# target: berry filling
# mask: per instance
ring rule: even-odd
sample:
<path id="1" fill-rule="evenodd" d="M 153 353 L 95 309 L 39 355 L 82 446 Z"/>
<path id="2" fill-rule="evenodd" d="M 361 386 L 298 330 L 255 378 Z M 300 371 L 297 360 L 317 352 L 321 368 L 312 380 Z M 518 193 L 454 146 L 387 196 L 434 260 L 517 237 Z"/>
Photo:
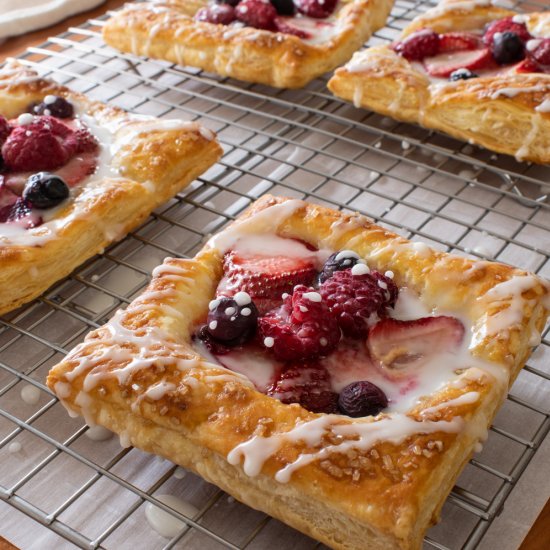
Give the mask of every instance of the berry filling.
<path id="1" fill-rule="evenodd" d="M 305 40 L 313 40 L 317 34 L 321 37 L 333 28 L 334 22 L 329 19 L 336 10 L 338 0 L 217 0 L 198 10 L 194 17 L 195 20 L 208 23 L 235 26 L 247 26 L 270 31 L 293 35 Z"/>
<path id="2" fill-rule="evenodd" d="M 550 74 L 550 38 L 539 39 L 532 36 L 524 23 L 515 21 L 513 17 L 507 17 L 490 22 L 483 30 L 475 32 L 452 32 L 439 34 L 428 28 L 417 31 L 392 46 L 395 51 L 410 61 L 419 63 L 430 76 L 437 78 L 448 78 L 452 81 L 465 80 L 508 70 L 512 70 L 517 73 L 537 72 Z"/>
<path id="3" fill-rule="evenodd" d="M 70 196 L 70 188 L 77 185 L 96 171 L 99 145 L 96 139 L 80 119 L 74 117 L 74 106 L 63 97 L 47 95 L 42 102 L 31 104 L 27 110 L 16 119 L 8 121 L 0 115 L 0 223 L 15 223 L 26 230 L 43 224 L 46 211 L 59 205 Z"/>
<path id="4" fill-rule="evenodd" d="M 201 354 L 231 370 L 247 376 L 258 390 L 287 404 L 296 403 L 314 413 L 338 413 L 353 417 L 363 417 L 393 410 L 405 410 L 416 403 L 421 396 L 438 387 L 464 365 L 465 333 L 465 327 L 457 318 L 427 310 L 407 288 L 398 289 L 391 272 L 382 273 L 369 269 L 366 261 L 353 251 L 345 250 L 330 254 L 297 240 L 278 237 L 246 236 L 236 242 L 224 257 L 224 273 L 203 324 L 196 330 L 194 341 Z M 257 253 L 267 248 L 273 249 L 273 256 Z"/>

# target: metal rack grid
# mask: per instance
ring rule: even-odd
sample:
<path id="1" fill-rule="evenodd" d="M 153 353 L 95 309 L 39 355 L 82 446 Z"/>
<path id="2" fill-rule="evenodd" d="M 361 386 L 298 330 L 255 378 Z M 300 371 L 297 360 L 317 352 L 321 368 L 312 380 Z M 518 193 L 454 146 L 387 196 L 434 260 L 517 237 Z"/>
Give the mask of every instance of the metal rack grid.
<path id="1" fill-rule="evenodd" d="M 550 168 L 515 161 L 418 127 L 403 124 L 354 107 L 332 97 L 321 78 L 300 91 L 276 90 L 169 64 L 118 53 L 101 43 L 102 18 L 66 32 L 21 56 L 23 63 L 97 100 L 108 101 L 135 112 L 170 118 L 198 119 L 217 132 L 225 151 L 222 161 L 172 201 L 157 210 L 138 230 L 90 261 L 39 299 L 0 320 L 0 516 L 25 521 L 42 547 L 125 548 L 134 545 L 140 548 L 269 548 L 276 540 L 279 547 L 322 548 L 319 544 L 259 512 L 247 508 L 189 472 L 183 479 L 174 465 L 132 449 L 121 449 L 116 440 L 97 443 L 86 437 L 87 427 L 79 420 L 71 420 L 44 384 L 47 371 L 91 329 L 103 324 L 119 307 L 124 307 L 147 282 L 151 269 L 166 256 L 192 256 L 210 234 L 219 230 L 264 192 L 283 194 L 365 214 L 406 237 L 430 243 L 438 249 L 516 264 L 546 276 L 550 275 Z M 546 398 L 550 393 L 549 332 L 518 379 L 492 429 L 483 452 L 470 461 L 444 507 L 441 523 L 428 533 L 425 548 L 476 548 L 550 430 L 550 414 Z M 143 508 L 150 501 L 186 522 L 189 527 L 169 541 L 144 527 Z M 397 0 L 386 26 L 371 39 L 370 45 L 394 39 L 406 23 L 425 9 L 428 2 Z M 200 511 L 191 521 L 154 498 L 161 492 L 174 493 L 193 503 Z M 40 390 L 39 402 L 32 406 L 20 400 L 20 390 L 29 385 Z M 543 0 L 515 3 L 521 10 L 543 9 Z"/>

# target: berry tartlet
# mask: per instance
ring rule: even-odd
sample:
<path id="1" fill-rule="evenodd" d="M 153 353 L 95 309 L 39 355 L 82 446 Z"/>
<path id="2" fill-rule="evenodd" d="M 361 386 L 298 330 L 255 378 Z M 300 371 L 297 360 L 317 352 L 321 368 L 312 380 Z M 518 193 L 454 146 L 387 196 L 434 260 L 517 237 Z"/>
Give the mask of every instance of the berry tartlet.
<path id="1" fill-rule="evenodd" d="M 515 156 L 517 160 L 550 163 L 550 12 L 520 14 L 494 6 L 487 0 L 454 1 L 448 0 L 413 20 L 405 29 L 399 41 L 387 46 L 378 46 L 356 53 L 348 64 L 337 70 L 327 85 L 336 96 L 353 102 L 356 107 L 363 107 L 408 122 L 418 123 L 427 128 L 440 130 L 460 139 L 483 146 L 490 150 Z"/>
<path id="2" fill-rule="evenodd" d="M 425 530 L 434 520 L 460 471 L 482 439 L 512 383 L 538 341 L 550 308 L 548 284 L 533 274 L 501 264 L 477 261 L 438 252 L 421 243 L 407 241 L 359 215 L 349 215 L 300 201 L 266 196 L 210 241 L 193 259 L 168 259 L 153 271 L 153 279 L 145 291 L 107 324 L 93 332 L 49 373 L 47 383 L 72 415 L 82 415 L 90 425 L 99 424 L 119 434 L 122 442 L 157 454 L 194 471 L 248 505 L 263 510 L 336 549 L 420 549 Z"/>
<path id="3" fill-rule="evenodd" d="M 90 100 L 50 81 L 14 62 L 9 62 L 0 71 L 0 263 L 0 313 L 5 313 L 36 297 L 83 262 L 139 225 L 152 210 L 170 198 L 219 159 L 222 152 L 212 132 L 194 123 L 137 116 Z"/>
<path id="4" fill-rule="evenodd" d="M 375 30 L 383 26 L 393 4 L 392 0 L 213 0 L 206 1 L 166 0 L 155 2 L 131 4 L 108 20 L 103 31 L 104 40 L 110 45 L 122 51 L 200 68 L 221 75 L 282 88 L 300 88 L 315 78 L 347 61 Z"/>

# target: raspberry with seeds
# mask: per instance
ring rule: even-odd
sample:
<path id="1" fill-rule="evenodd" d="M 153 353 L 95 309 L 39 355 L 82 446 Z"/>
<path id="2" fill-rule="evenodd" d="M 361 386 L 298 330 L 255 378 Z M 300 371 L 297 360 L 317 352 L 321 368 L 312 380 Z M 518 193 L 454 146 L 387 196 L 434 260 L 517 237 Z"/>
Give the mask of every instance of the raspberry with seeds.
<path id="1" fill-rule="evenodd" d="M 380 317 L 386 317 L 388 308 L 393 308 L 399 291 L 392 279 L 375 271 L 355 276 L 349 268 L 341 271 L 337 271 L 319 287 L 319 292 L 336 318 L 338 323 L 344 334 L 357 338 L 366 337 L 370 325 Z"/>
<path id="2" fill-rule="evenodd" d="M 2 147 L 2 154 L 5 164 L 10 171 L 29 171 L 52 170 L 63 166 L 69 158 L 69 154 L 64 146 L 63 136 L 56 132 L 54 125 L 45 120 L 51 117 L 44 117 L 28 125 L 15 127 L 12 131 Z"/>
<path id="3" fill-rule="evenodd" d="M 86 128 L 81 128 L 68 137 L 64 145 L 71 154 L 78 154 L 94 152 L 98 149 L 99 145 L 97 140 Z"/>
<path id="4" fill-rule="evenodd" d="M 283 366 L 277 374 L 276 379 L 267 390 L 267 395 L 278 399 L 285 404 L 298 403 L 307 410 L 317 413 L 336 413 L 338 409 L 338 394 L 332 390 L 330 375 L 324 366 L 314 363 L 293 363 Z"/>
<path id="5" fill-rule="evenodd" d="M 199 9 L 195 15 L 194 19 L 198 21 L 206 22 L 214 24 L 218 24 L 227 25 L 233 22 L 236 18 L 235 10 L 233 6 L 227 3 L 221 3 L 219 4 L 213 4 Z"/>
<path id="6" fill-rule="evenodd" d="M 508 17 L 502 19 L 496 20 L 488 24 L 483 35 L 483 41 L 486 46 L 492 47 L 495 35 L 496 33 L 513 32 L 518 36 L 524 44 L 532 38 L 532 37 L 524 23 L 518 23 L 514 22 L 512 17 Z"/>
<path id="7" fill-rule="evenodd" d="M 2 145 L 8 137 L 12 129 L 9 123 L 6 118 L 0 115 L 0 146 L 3 146 Z"/>
<path id="8" fill-rule="evenodd" d="M 397 43 L 393 46 L 394 51 L 398 53 L 410 61 L 418 61 L 428 57 L 434 56 L 439 52 L 440 40 L 440 36 L 431 29 L 422 29 L 407 36 L 404 40 Z"/>
<path id="9" fill-rule="evenodd" d="M 269 30 L 275 30 L 275 20 L 278 14 L 274 6 L 269 1 L 257 0 L 242 0 L 235 9 L 236 18 L 247 25 L 260 29 Z"/>
<path id="10" fill-rule="evenodd" d="M 295 0 L 296 7 L 299 12 L 307 16 L 314 18 L 323 19 L 329 17 L 334 11 L 338 0 Z"/>
<path id="11" fill-rule="evenodd" d="M 286 296 L 282 306 L 270 312 L 259 319 L 259 328 L 261 340 L 266 348 L 272 351 L 277 358 L 284 361 L 296 361 L 310 359 L 330 353 L 337 345 L 341 337 L 341 332 L 335 317 L 318 292 L 303 285 L 298 285 L 291 296 Z"/>

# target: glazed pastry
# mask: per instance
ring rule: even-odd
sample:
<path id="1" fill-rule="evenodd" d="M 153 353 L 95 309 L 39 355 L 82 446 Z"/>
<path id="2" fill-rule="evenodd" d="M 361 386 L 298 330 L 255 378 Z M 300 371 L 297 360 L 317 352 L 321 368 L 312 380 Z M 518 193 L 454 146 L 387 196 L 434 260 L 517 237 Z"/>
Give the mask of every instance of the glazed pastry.
<path id="1" fill-rule="evenodd" d="M 210 240 L 194 259 L 168 259 L 153 271 L 151 284 L 127 309 L 90 335 L 50 372 L 47 382 L 71 415 L 82 415 L 89 425 L 99 424 L 119 434 L 123 445 L 133 445 L 189 468 L 245 503 L 279 519 L 336 549 L 420 549 L 425 530 L 436 520 L 445 499 L 476 445 L 486 437 L 487 429 L 543 329 L 550 305 L 548 285 L 535 275 L 500 264 L 467 259 L 435 251 L 422 243 L 407 241 L 357 214 L 349 215 L 301 201 L 265 196 L 230 226 Z"/>
<path id="2" fill-rule="evenodd" d="M 347 61 L 375 30 L 383 26 L 393 4 L 392 0 L 293 0 L 240 0 L 200 1 L 167 0 L 141 4 L 131 4 L 108 20 L 103 31 L 104 40 L 110 45 L 122 51 L 200 68 L 221 75 L 282 88 L 300 88 L 315 78 Z"/>
<path id="3" fill-rule="evenodd" d="M 356 107 L 363 107 L 406 122 L 414 122 L 500 153 L 514 155 L 516 159 L 541 163 L 550 163 L 550 12 L 521 14 L 494 6 L 487 0 L 454 1 L 448 0 L 415 19 L 405 29 L 400 40 L 390 45 L 373 47 L 356 53 L 347 65 L 337 70 L 327 86 L 337 96 L 353 102 Z"/>
<path id="4" fill-rule="evenodd" d="M 131 115 L 119 109 L 96 102 L 45 79 L 12 61 L 0 70 L 0 148 L 0 313 L 5 313 L 35 298 L 86 260 L 139 225 L 152 210 L 173 196 L 219 159 L 222 151 L 212 132 L 195 123 Z"/>

